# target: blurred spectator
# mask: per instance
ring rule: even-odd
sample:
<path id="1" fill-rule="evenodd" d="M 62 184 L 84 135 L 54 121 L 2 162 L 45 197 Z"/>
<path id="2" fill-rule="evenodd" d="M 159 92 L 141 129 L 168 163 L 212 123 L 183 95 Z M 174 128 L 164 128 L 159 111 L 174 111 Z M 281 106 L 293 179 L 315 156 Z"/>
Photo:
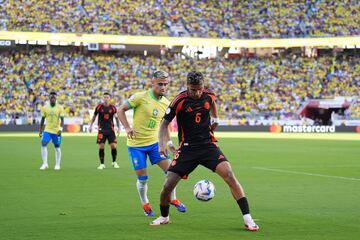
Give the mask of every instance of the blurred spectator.
<path id="1" fill-rule="evenodd" d="M 47 99 L 47 94 L 52 90 L 58 91 L 58 101 L 63 103 L 68 116 L 77 116 L 84 117 L 101 99 L 103 91 L 111 91 L 115 97 L 114 99 L 118 104 L 140 89 L 146 88 L 153 71 L 158 68 L 170 72 L 171 78 L 169 99 L 186 88 L 185 83 L 187 73 L 193 69 L 203 72 L 207 80 L 207 84 L 217 95 L 219 110 L 221 118 L 237 118 L 246 123 L 248 117 L 267 119 L 297 119 L 297 111 L 303 102 L 309 99 L 332 98 L 338 96 L 360 96 L 360 57 L 343 58 L 321 57 L 315 59 L 309 58 L 257 58 L 192 60 L 166 56 L 160 58 L 152 56 L 132 56 L 126 55 L 121 57 L 96 53 L 82 54 L 74 52 L 45 52 L 38 50 L 33 50 L 28 53 L 22 52 L 0 53 L 0 108 L 1 116 L 19 114 L 35 117 L 39 115 L 39 108 Z M 355 115 L 359 115 L 359 106 L 354 107 Z"/>
<path id="2" fill-rule="evenodd" d="M 287 0 L 272 1 L 260 0 L 255 1 L 251 0 L 208 1 L 200 0 L 186 0 L 180 1 L 168 0 L 132 1 L 89 0 L 77 1 L 73 0 L 65 1 L 55 0 L 51 1 L 20 0 L 16 1 L 2 1 L 0 11 L 0 30 L 19 31 L 69 32 L 86 33 L 145 35 L 172 36 L 185 36 L 219 38 L 269 38 L 343 36 L 360 35 L 360 5 L 358 0 L 345 0 L 341 1 L 323 0 L 307 0 L 303 1 Z"/>

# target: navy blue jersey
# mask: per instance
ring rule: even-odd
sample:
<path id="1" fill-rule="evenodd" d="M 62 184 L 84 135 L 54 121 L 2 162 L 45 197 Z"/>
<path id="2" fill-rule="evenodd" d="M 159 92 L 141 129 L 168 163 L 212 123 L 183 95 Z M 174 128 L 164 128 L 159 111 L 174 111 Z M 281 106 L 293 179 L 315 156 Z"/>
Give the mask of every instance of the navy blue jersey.
<path id="1" fill-rule="evenodd" d="M 99 104 L 95 109 L 94 116 L 98 115 L 98 128 L 100 132 L 104 132 L 105 133 L 114 131 L 114 125 L 113 118 L 117 111 L 115 106 L 113 104 L 109 104 L 109 106 L 105 106 L 104 104 Z"/>
<path id="2" fill-rule="evenodd" d="M 215 95 L 211 90 L 205 89 L 200 99 L 195 99 L 188 97 L 187 91 L 182 92 L 174 98 L 174 99 L 167 110 L 164 119 L 171 122 L 175 116 L 177 121 L 178 129 L 178 136 L 180 145 L 189 146 L 195 146 L 207 144 L 217 142 L 211 129 L 210 114 L 210 110 L 211 106 L 215 103 Z"/>

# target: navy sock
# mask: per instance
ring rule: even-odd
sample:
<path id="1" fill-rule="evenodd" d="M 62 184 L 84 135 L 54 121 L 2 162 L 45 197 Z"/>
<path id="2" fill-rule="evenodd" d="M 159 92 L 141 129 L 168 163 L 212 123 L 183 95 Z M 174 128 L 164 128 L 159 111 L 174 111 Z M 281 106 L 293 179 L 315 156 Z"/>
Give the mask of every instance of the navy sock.
<path id="1" fill-rule="evenodd" d="M 166 206 L 160 205 L 161 216 L 164 217 L 168 217 L 169 215 L 169 209 L 170 205 Z"/>
<path id="2" fill-rule="evenodd" d="M 241 210 L 243 215 L 248 214 L 250 213 L 249 208 L 248 202 L 246 197 L 243 197 L 238 200 L 237 201 L 238 204 Z"/>
<path id="3" fill-rule="evenodd" d="M 115 162 L 117 157 L 117 149 L 116 148 L 111 150 L 112 158 L 113 162 Z"/>
<path id="4" fill-rule="evenodd" d="M 99 149 L 99 155 L 100 163 L 103 164 L 104 164 L 104 158 L 105 154 L 104 149 Z"/>

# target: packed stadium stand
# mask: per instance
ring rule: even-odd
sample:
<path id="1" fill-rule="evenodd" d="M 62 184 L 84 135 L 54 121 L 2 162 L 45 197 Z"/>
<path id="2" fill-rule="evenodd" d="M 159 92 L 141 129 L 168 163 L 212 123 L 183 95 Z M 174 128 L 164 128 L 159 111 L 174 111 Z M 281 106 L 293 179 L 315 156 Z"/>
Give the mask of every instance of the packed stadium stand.
<path id="1" fill-rule="evenodd" d="M 35 49 L 29 52 L 20 51 L 12 52 L 1 52 L 0 57 L 0 86 L 1 119 L 8 115 L 22 115 L 39 116 L 40 105 L 48 98 L 47 94 L 51 89 L 59 92 L 59 101 L 64 104 L 68 116 L 88 117 L 88 110 L 93 108 L 101 99 L 103 91 L 110 91 L 115 97 L 115 101 L 119 103 L 136 91 L 146 88 L 152 73 L 155 69 L 160 68 L 169 72 L 171 76 L 170 99 L 180 91 L 185 89 L 186 74 L 194 68 L 204 73 L 207 80 L 207 84 L 217 94 L 221 118 L 233 118 L 244 119 L 248 117 L 274 119 L 298 119 L 297 109 L 305 100 L 316 98 L 330 98 L 338 96 L 360 96 L 360 57 L 320 57 L 316 58 L 294 57 L 288 57 L 225 59 L 214 59 L 206 60 L 184 59 L 178 56 L 165 56 L 161 57 L 149 56 L 137 56 L 125 55 L 119 56 L 108 54 L 92 53 L 82 54 L 72 51 L 47 51 Z M 356 106 L 352 114 L 359 115 Z"/>
<path id="2" fill-rule="evenodd" d="M 163 53 L 159 55 L 136 54 L 127 52 L 91 52 L 84 48 L 71 46 L 51 49 L 48 41 L 48 47 L 33 46 L 24 48 L 19 46 L 8 49 L 0 48 L 0 123 L 8 123 L 17 118 L 26 116 L 31 122 L 39 117 L 40 105 L 44 103 L 50 90 L 56 90 L 59 94 L 59 101 L 65 105 L 67 116 L 88 119 L 89 112 L 101 99 L 102 91 L 111 91 L 118 105 L 135 92 L 148 86 L 153 71 L 160 68 L 169 72 L 171 76 L 170 99 L 180 91 L 185 89 L 186 74 L 194 68 L 204 73 L 209 87 L 218 95 L 220 117 L 224 119 L 239 119 L 240 125 L 252 119 L 299 119 L 299 109 L 308 99 L 324 99 L 338 97 L 351 97 L 358 98 L 360 94 L 360 54 L 337 54 L 336 50 L 317 56 L 305 56 L 303 48 L 301 54 L 271 54 L 265 57 L 241 55 L 234 58 L 221 56 L 208 59 L 192 58 L 179 53 Z M 360 2 L 353 0 L 335 1 L 315 0 L 297 1 L 293 0 L 269 1 L 211 1 L 191 0 L 179 1 L 171 0 L 133 1 L 97 1 L 93 0 L 69 1 L 40 1 L 30 0 L 10 1 L 0 1 L 0 31 L 18 31 L 68 33 L 79 33 L 120 34 L 145 36 L 200 37 L 206 38 L 231 39 L 287 38 L 350 36 L 360 35 Z M 360 103 L 356 103 L 341 115 L 347 119 L 360 118 Z"/>
<path id="3" fill-rule="evenodd" d="M 356 0 L 333 1 L 329 0 L 311 0 L 301 1 L 291 0 L 269 1 L 264 0 L 252 1 L 214 1 L 192 0 L 177 1 L 172 0 L 132 1 L 102 1 L 88 0 L 76 1 L 72 0 L 66 1 L 40 1 L 30 0 L 10 1 L 1 1 L 0 18 L 0 30 L 17 31 L 73 32 L 80 33 L 92 33 L 115 34 L 170 36 L 184 36 L 222 38 L 244 38 L 248 39 L 259 38 L 270 38 L 343 36 L 360 35 L 360 3 Z"/>

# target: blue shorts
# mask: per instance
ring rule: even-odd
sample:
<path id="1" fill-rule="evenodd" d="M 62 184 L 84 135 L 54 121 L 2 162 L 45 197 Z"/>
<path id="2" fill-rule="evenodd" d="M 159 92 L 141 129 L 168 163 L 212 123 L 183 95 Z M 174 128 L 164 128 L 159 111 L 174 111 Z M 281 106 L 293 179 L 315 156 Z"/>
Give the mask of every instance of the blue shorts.
<path id="1" fill-rule="evenodd" d="M 42 138 L 42 142 L 46 142 L 46 143 L 50 142 L 51 139 L 55 147 L 59 147 L 61 143 L 61 136 L 59 136 L 56 134 L 51 133 L 47 132 L 43 132 Z"/>
<path id="2" fill-rule="evenodd" d="M 147 163 L 146 161 L 148 155 L 152 165 L 156 164 L 160 161 L 165 160 L 169 160 L 171 159 L 165 157 L 165 158 L 161 157 L 159 152 L 158 149 L 158 143 L 156 143 L 148 146 L 136 147 L 132 147 L 128 146 L 128 152 L 133 165 L 134 170 L 138 170 L 143 169 L 147 167 Z"/>

